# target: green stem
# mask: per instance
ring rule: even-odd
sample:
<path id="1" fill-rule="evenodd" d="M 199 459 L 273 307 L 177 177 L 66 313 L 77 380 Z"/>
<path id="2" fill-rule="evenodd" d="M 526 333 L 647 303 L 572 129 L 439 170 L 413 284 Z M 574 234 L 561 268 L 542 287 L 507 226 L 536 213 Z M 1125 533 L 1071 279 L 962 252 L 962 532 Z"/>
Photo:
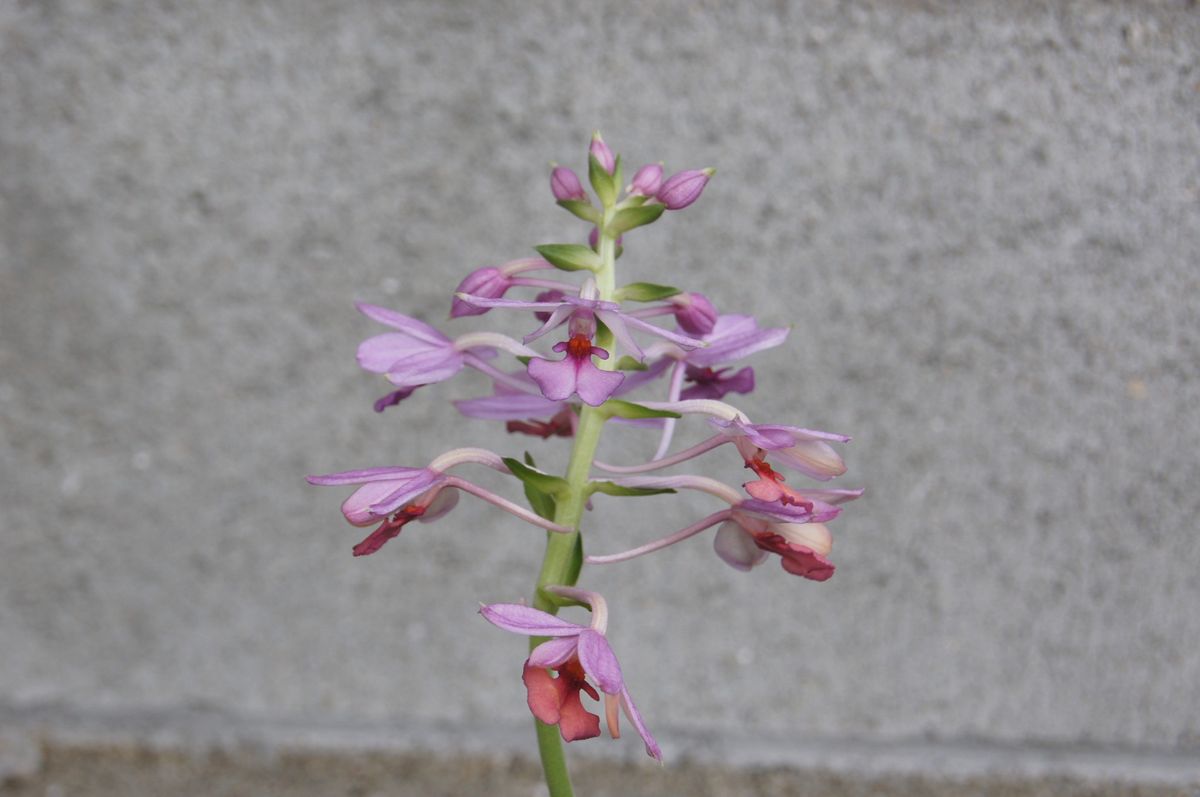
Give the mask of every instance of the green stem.
<path id="1" fill-rule="evenodd" d="M 555 615 L 560 606 L 543 591 L 547 585 L 573 586 L 579 577 L 573 566 L 577 547 L 581 545 L 579 526 L 586 501 L 586 487 L 606 417 L 594 407 L 584 406 L 581 412 L 566 475 L 568 494 L 556 503 L 554 522 L 574 528 L 571 534 L 548 533 L 545 555 L 532 602 L 533 607 Z M 558 728 L 535 719 L 538 746 L 550 797 L 574 797 Z M 601 300 L 610 300 L 615 291 L 615 241 L 604 232 L 614 213 L 613 209 L 607 208 L 601 225 L 599 237 L 602 268 L 595 275 Z M 597 345 L 612 352 L 612 335 L 606 332 L 597 336 Z M 530 641 L 530 650 L 545 640 L 534 636 Z M 601 361 L 600 367 L 612 367 L 616 358 L 611 356 L 608 361 Z"/>

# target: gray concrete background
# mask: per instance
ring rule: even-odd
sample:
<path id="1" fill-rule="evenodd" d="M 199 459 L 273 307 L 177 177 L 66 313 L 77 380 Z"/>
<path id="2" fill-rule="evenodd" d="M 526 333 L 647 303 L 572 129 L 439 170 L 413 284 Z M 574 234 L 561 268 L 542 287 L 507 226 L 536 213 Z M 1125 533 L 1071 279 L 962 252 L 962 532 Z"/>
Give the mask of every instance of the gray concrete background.
<path id="1" fill-rule="evenodd" d="M 612 601 L 612 639 L 637 699 L 670 758 L 680 738 L 773 738 L 780 749 L 823 740 L 1048 745 L 1185 755 L 1200 752 L 1200 544 L 1196 539 L 1200 380 L 1196 252 L 1200 250 L 1200 13 L 1188 3 L 588 3 L 0 3 L 0 7 L 0 706 L 88 711 L 210 709 L 237 715 L 459 729 L 447 741 L 524 721 L 520 642 L 480 621 L 476 603 L 526 596 L 540 553 L 539 535 L 467 501 L 442 522 L 413 529 L 369 560 L 350 558 L 355 535 L 336 511 L 342 492 L 305 486 L 303 474 L 382 464 L 421 465 L 447 447 L 477 443 L 557 461 L 550 444 L 511 439 L 483 422 L 461 420 L 444 402 L 485 390 L 470 376 L 423 392 L 380 418 L 369 407 L 385 385 L 355 366 L 354 346 L 378 329 L 352 311 L 357 298 L 443 323 L 451 289 L 468 269 L 528 254 L 533 244 L 578 238 L 583 228 L 550 202 L 546 162 L 581 167 L 588 134 L 597 126 L 628 161 L 720 169 L 700 203 L 630 238 L 623 273 L 705 291 L 724 309 L 795 327 L 788 346 L 755 359 L 761 389 L 741 404 L 752 417 L 852 433 L 845 484 L 870 490 L 835 523 L 837 575 L 825 585 L 796 581 L 772 565 L 745 576 L 721 565 L 706 539 L 584 578 Z M 689 522 L 713 506 L 693 497 L 599 507 L 590 550 L 614 551 Z M 609 459 L 649 453 L 644 441 L 614 431 Z M 740 481 L 721 459 L 705 472 Z"/>

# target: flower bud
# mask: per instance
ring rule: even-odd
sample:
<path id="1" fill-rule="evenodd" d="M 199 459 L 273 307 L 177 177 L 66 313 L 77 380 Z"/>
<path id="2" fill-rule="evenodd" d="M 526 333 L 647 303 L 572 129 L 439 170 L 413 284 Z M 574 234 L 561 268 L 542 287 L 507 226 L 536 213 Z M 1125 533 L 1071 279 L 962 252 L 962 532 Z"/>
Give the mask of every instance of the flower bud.
<path id="1" fill-rule="evenodd" d="M 657 194 L 661 186 L 663 178 L 663 168 L 661 164 L 647 164 L 640 168 L 635 174 L 628 190 L 628 194 L 652 197 Z"/>
<path id="2" fill-rule="evenodd" d="M 671 298 L 675 306 L 674 312 L 675 318 L 680 328 L 691 335 L 705 335 L 711 332 L 719 314 L 709 299 L 700 293 L 692 292 Z"/>
<path id="3" fill-rule="evenodd" d="M 588 243 L 591 248 L 598 251 L 599 239 L 599 231 L 597 227 L 593 227 L 588 238 Z M 618 236 L 615 243 L 617 247 L 621 247 L 623 244 L 623 236 Z"/>
<path id="4" fill-rule="evenodd" d="M 577 175 L 569 168 L 557 166 L 552 170 L 550 183 L 552 192 L 557 201 L 574 200 L 586 200 L 587 196 Z"/>
<path id="5" fill-rule="evenodd" d="M 612 151 L 603 140 L 598 132 L 593 134 L 589 149 L 589 154 L 597 160 L 607 173 L 612 174 L 615 168 L 615 157 Z"/>
<path id="6" fill-rule="evenodd" d="M 535 297 L 535 301 L 540 302 L 559 302 L 565 298 L 565 294 L 559 290 L 554 289 L 538 293 Z M 535 317 L 543 323 L 550 319 L 551 313 L 546 311 L 534 311 Z"/>
<path id="7" fill-rule="evenodd" d="M 686 207 L 698 199 L 714 170 L 709 168 L 702 170 L 688 170 L 676 173 L 666 180 L 659 189 L 656 196 L 669 210 L 678 210 Z"/>
<path id="8" fill-rule="evenodd" d="M 463 293 L 490 299 L 501 298 L 511 285 L 511 280 L 497 268 L 488 266 L 475 270 L 462 280 L 456 289 L 454 294 Z M 466 316 L 481 315 L 487 312 L 489 308 L 475 307 L 456 297 L 452 300 L 451 317 L 456 318 Z"/>

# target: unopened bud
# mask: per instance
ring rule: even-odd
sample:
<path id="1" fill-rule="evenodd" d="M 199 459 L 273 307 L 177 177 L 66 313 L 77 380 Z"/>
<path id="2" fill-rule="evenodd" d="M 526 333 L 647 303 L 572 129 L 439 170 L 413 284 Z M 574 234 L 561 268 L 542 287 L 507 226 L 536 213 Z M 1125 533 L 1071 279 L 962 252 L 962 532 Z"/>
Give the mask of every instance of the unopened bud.
<path id="1" fill-rule="evenodd" d="M 559 290 L 553 289 L 538 293 L 535 297 L 535 302 L 560 302 L 565 298 L 565 294 Z M 543 323 L 550 319 L 551 312 L 538 310 L 534 312 L 535 317 Z"/>
<path id="2" fill-rule="evenodd" d="M 674 315 L 680 328 L 691 335 L 705 335 L 711 332 L 719 314 L 717 310 L 708 298 L 699 293 L 693 292 L 672 297 L 672 301 L 675 306 Z"/>
<path id="3" fill-rule="evenodd" d="M 612 174 L 615 168 L 615 157 L 613 152 L 603 140 L 597 130 L 593 135 L 589 148 L 589 154 L 597 160 L 607 173 Z"/>
<path id="4" fill-rule="evenodd" d="M 629 195 L 638 195 L 652 197 L 658 193 L 663 180 L 663 166 L 659 164 L 647 164 L 639 169 L 635 174 L 628 190 Z"/>
<path id="5" fill-rule="evenodd" d="M 560 201 L 571 200 L 586 200 L 587 196 L 578 177 L 571 169 L 557 165 L 552 171 L 550 183 L 552 192 L 556 200 Z"/>
<path id="6" fill-rule="evenodd" d="M 451 318 L 485 314 L 490 308 L 473 306 L 456 297 L 458 292 L 490 299 L 501 298 L 511 285 L 511 280 L 497 268 L 488 266 L 475 270 L 461 281 L 455 291 L 456 296 L 452 301 Z"/>
<path id="7" fill-rule="evenodd" d="M 592 249 L 598 251 L 599 239 L 599 229 L 594 226 L 589 234 L 588 242 Z M 621 247 L 623 243 L 623 236 L 619 236 L 616 240 L 616 246 Z"/>
<path id="8" fill-rule="evenodd" d="M 666 180 L 659 189 L 656 196 L 669 210 L 677 210 L 685 208 L 698 199 L 709 179 L 715 170 L 709 168 L 701 170 L 688 170 L 676 173 Z"/>

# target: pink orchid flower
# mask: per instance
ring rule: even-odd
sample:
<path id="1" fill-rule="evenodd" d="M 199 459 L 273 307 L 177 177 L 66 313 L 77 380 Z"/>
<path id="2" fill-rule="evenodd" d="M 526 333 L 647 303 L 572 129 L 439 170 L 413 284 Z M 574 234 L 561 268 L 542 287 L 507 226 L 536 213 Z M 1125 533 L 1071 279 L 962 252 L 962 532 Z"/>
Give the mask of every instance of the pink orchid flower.
<path id="1" fill-rule="evenodd" d="M 561 533 L 574 530 L 544 519 L 526 509 L 472 483 L 445 472 L 451 468 L 471 461 L 505 473 L 509 472 L 501 457 L 493 452 L 477 448 L 460 448 L 445 452 L 424 468 L 396 467 L 379 467 L 306 477 L 310 484 L 321 486 L 360 485 L 342 504 L 342 513 L 348 522 L 359 527 L 379 524 L 375 531 L 353 548 L 354 557 L 374 554 L 412 521 L 430 522 L 443 516 L 457 504 L 459 491 L 468 492 L 536 526 Z"/>
<path id="2" fill-rule="evenodd" d="M 403 399 L 417 387 L 446 380 L 454 376 L 467 364 L 480 369 L 487 367 L 483 360 L 494 355 L 499 348 L 519 356 L 537 356 L 536 352 L 504 335 L 487 332 L 469 333 L 452 340 L 430 325 L 416 319 L 385 308 L 365 303 L 357 303 L 357 307 L 364 315 L 397 331 L 373 336 L 360 344 L 357 355 L 359 363 L 365 370 L 382 374 L 400 389 L 376 402 L 376 408 L 381 409 Z"/>
<path id="3" fill-rule="evenodd" d="M 826 557 L 832 548 L 832 539 L 825 523 L 840 514 L 840 504 L 862 496 L 863 490 L 812 490 L 799 494 L 796 502 L 788 505 L 754 499 L 742 499 L 733 487 L 703 476 L 683 474 L 669 477 L 628 477 L 615 480 L 621 486 L 700 490 L 729 502 L 730 506 L 660 539 L 621 553 L 584 557 L 588 564 L 607 564 L 625 561 L 674 545 L 719 524 L 713 548 L 721 559 L 738 570 L 747 571 L 765 561 L 768 553 L 779 554 L 785 572 L 823 582 L 833 574 L 834 566 Z"/>
<path id="4" fill-rule="evenodd" d="M 517 634 L 551 638 L 534 648 L 524 665 L 523 678 L 528 694 L 528 704 L 533 715 L 546 724 L 558 726 L 563 739 L 568 742 L 600 736 L 599 717 L 583 707 L 580 693 L 585 692 L 594 700 L 601 699 L 596 687 L 603 693 L 607 726 L 612 737 L 620 738 L 618 709 L 622 710 L 642 738 L 648 755 L 662 761 L 661 749 L 645 725 L 624 682 L 621 668 L 605 636 L 607 625 L 607 609 L 605 600 L 597 593 L 566 587 L 546 587 L 547 591 L 585 603 L 593 612 L 590 626 L 582 626 L 521 604 L 494 604 L 481 607 L 481 616 L 498 627 Z M 551 669 L 557 672 L 557 677 L 550 676 Z"/>

